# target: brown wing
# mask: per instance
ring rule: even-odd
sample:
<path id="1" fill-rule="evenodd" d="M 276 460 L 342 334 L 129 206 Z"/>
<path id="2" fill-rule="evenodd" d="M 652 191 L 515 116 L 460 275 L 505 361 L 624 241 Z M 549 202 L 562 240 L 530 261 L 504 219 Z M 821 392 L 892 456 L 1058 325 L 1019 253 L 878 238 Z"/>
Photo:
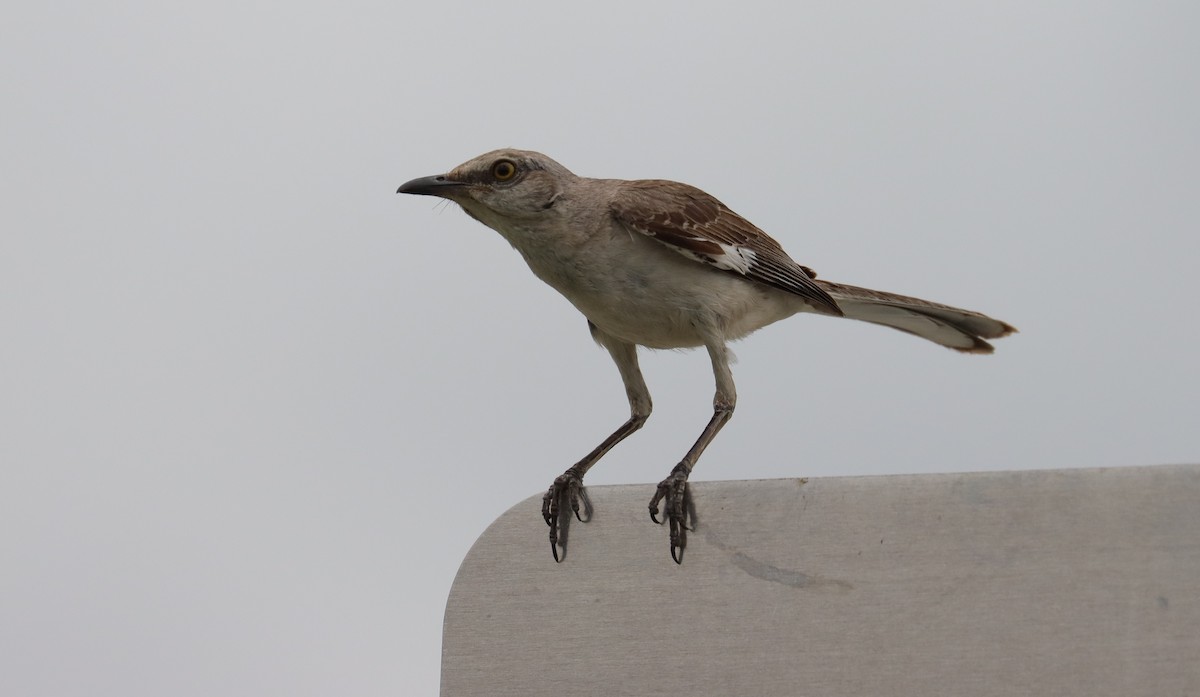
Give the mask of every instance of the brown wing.
<path id="1" fill-rule="evenodd" d="M 708 194 L 689 185 L 663 180 L 624 181 L 610 205 L 614 217 L 631 230 L 651 237 L 688 258 L 800 296 L 810 301 L 817 309 L 832 314 L 843 315 L 835 301 L 814 281 L 815 273 L 792 260 L 775 240 Z"/>

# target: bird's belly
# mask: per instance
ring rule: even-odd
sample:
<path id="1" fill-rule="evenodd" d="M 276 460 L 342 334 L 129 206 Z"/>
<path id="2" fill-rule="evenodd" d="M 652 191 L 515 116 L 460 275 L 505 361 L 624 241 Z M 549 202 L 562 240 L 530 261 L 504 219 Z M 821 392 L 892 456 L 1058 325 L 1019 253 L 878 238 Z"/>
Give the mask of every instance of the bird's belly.
<path id="1" fill-rule="evenodd" d="M 689 348 L 741 338 L 764 326 L 794 314 L 799 306 L 787 294 L 735 276 L 698 267 L 695 282 L 686 275 L 674 275 L 667 281 L 656 280 L 654 276 L 624 278 L 617 289 L 600 284 L 587 290 L 564 294 L 591 322 L 604 332 L 629 342 L 657 349 Z"/>
<path id="2" fill-rule="evenodd" d="M 525 245 L 518 247 L 534 274 L 560 292 L 601 331 L 630 343 L 661 349 L 689 348 L 736 339 L 806 308 L 799 297 L 749 280 L 734 273 L 719 270 L 687 258 L 654 241 L 635 235 L 618 235 L 598 244 L 565 253 L 561 247 L 548 248 Z"/>
<path id="3" fill-rule="evenodd" d="M 598 328 L 608 334 L 628 342 L 653 348 L 665 349 L 698 347 L 705 344 L 705 335 L 693 320 L 694 313 L 685 309 L 663 307 L 647 303 L 627 302 L 605 302 L 601 299 L 597 302 L 575 302 L 576 307 Z"/>

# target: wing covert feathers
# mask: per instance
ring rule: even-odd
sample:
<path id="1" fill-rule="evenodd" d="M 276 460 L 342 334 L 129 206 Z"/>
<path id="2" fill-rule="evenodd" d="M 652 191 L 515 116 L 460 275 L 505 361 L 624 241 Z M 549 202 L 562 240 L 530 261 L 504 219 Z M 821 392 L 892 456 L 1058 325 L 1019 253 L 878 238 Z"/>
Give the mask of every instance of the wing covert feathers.
<path id="1" fill-rule="evenodd" d="M 629 229 L 652 238 L 688 258 L 803 297 L 819 312 L 841 316 L 842 311 L 824 289 L 814 281 L 812 272 L 791 259 L 774 239 L 706 193 L 689 185 L 663 180 L 624 181 L 610 205 L 615 218 Z"/>

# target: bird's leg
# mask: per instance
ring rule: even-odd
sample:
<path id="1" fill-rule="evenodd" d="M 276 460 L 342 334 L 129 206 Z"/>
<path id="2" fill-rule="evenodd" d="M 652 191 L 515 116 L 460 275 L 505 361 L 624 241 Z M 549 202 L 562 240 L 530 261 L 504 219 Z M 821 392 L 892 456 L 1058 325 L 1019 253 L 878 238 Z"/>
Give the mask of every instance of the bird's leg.
<path id="1" fill-rule="evenodd" d="M 686 543 L 690 502 L 687 480 L 699 457 L 732 416 L 736 403 L 736 392 L 730 368 L 728 351 L 723 344 L 710 344 L 708 348 L 712 362 L 717 387 L 713 405 L 714 413 L 694 445 L 658 486 L 649 506 L 650 515 L 653 521 L 660 524 L 658 503 L 665 501 L 665 520 L 669 524 L 671 558 L 677 563 L 681 563 Z"/>
<path id="2" fill-rule="evenodd" d="M 542 515 L 550 529 L 549 538 L 555 562 L 565 557 L 568 527 L 572 513 L 581 523 L 591 519 L 592 509 L 583 486 L 583 477 L 592 466 L 617 444 L 642 427 L 652 411 L 651 399 L 638 365 L 635 345 L 623 342 L 604 334 L 589 323 L 594 337 L 607 349 L 615 362 L 625 385 L 631 411 L 630 418 L 585 457 L 570 467 L 552 483 L 543 498 Z M 580 501 L 585 514 L 580 514 Z"/>
<path id="3" fill-rule="evenodd" d="M 581 523 L 591 519 L 592 509 L 583 486 L 583 478 L 587 471 L 609 450 L 622 440 L 640 428 L 647 419 L 647 415 L 634 414 L 589 454 L 555 479 L 544 496 L 542 504 L 542 516 L 550 528 L 549 537 L 555 561 L 561 561 L 559 546 L 560 542 L 565 556 L 568 526 L 572 513 Z M 580 514 L 580 501 L 583 505 L 584 515 Z"/>

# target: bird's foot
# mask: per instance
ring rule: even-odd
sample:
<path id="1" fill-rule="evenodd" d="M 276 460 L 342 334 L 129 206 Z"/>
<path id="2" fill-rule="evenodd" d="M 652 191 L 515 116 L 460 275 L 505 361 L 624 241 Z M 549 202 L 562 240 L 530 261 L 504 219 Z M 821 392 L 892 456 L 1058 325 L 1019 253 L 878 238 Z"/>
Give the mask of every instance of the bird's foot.
<path id="1" fill-rule="evenodd" d="M 569 522 L 572 514 L 581 522 L 587 522 L 591 518 L 592 508 L 582 483 L 582 476 L 573 466 L 556 478 L 542 499 L 542 514 L 546 524 L 550 527 L 549 539 L 555 561 L 558 562 L 565 558 Z M 581 503 L 584 514 L 580 515 Z M 561 557 L 559 550 L 561 546 L 562 552 Z"/>
<path id="2" fill-rule="evenodd" d="M 687 539 L 689 513 L 692 507 L 687 480 L 692 468 L 682 462 L 673 468 L 670 475 L 658 484 L 656 492 L 649 505 L 650 516 L 655 523 L 669 522 L 671 557 L 677 564 L 681 563 Z M 663 522 L 658 519 L 660 500 L 665 502 L 665 517 Z"/>

